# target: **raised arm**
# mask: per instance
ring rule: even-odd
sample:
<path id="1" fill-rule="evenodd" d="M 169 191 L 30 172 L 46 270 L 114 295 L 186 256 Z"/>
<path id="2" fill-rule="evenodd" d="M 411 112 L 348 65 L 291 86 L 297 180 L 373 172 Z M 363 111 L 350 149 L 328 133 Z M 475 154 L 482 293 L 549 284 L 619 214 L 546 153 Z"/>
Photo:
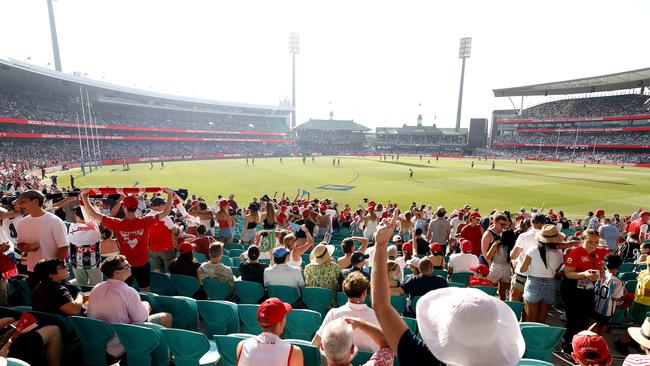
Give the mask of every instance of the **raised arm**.
<path id="1" fill-rule="evenodd" d="M 353 240 L 353 241 L 357 241 L 361 243 L 361 247 L 359 249 L 360 252 L 365 253 L 366 250 L 368 246 L 369 242 L 368 238 L 362 237 L 355 237 L 357 236 L 349 238 Z"/>
<path id="2" fill-rule="evenodd" d="M 122 205 L 122 203 L 124 199 L 126 196 L 123 194 L 121 194 L 120 197 L 109 213 L 108 217 L 115 217 L 118 213 Z"/>
<path id="3" fill-rule="evenodd" d="M 98 213 L 90 202 L 88 197 L 89 189 L 87 188 L 83 188 L 81 192 L 81 195 L 82 201 L 86 209 L 86 211 L 89 215 L 91 217 L 96 220 L 96 221 L 101 223 L 102 220 L 105 216 L 100 213 Z"/>
<path id="4" fill-rule="evenodd" d="M 386 347 L 390 347 L 383 333 L 381 328 L 364 320 L 357 318 L 347 317 L 342 318 L 355 329 L 359 329 L 375 342 L 380 348 Z M 393 349 L 393 353 L 397 350 Z"/>
<path id="5" fill-rule="evenodd" d="M 376 249 L 373 261 L 373 270 L 371 274 L 371 291 L 372 305 L 382 330 L 388 343 L 393 350 L 397 350 L 400 338 L 408 328 L 400 316 L 391 305 L 390 300 L 390 292 L 386 262 L 387 262 L 387 244 L 390 237 L 393 233 L 398 218 L 397 210 L 394 210 L 393 216 L 390 220 L 384 221 L 380 224 L 376 233 L 375 242 Z"/>
<path id="6" fill-rule="evenodd" d="M 163 210 L 159 215 L 160 220 L 161 219 L 169 215 L 171 212 L 173 206 L 174 192 L 171 188 L 168 187 L 164 189 L 164 191 L 167 195 L 167 199 L 166 204 Z"/>

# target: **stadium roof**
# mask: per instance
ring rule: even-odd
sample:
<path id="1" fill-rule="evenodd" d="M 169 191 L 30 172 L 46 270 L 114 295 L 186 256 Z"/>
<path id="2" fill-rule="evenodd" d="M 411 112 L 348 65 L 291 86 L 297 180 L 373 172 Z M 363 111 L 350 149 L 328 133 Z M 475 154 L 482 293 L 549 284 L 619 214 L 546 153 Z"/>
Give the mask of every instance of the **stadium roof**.
<path id="1" fill-rule="evenodd" d="M 463 135 L 467 134 L 467 128 L 460 128 L 458 131 L 454 128 L 438 128 L 435 126 L 408 126 L 406 125 L 402 127 L 378 127 L 375 132 L 380 135 L 388 134 L 389 135 Z"/>
<path id="2" fill-rule="evenodd" d="M 281 106 L 261 105 L 205 99 L 164 93 L 139 89 L 131 87 L 104 82 L 87 78 L 87 77 L 60 72 L 36 65 L 17 60 L 11 58 L 7 60 L 0 58 L 0 78 L 22 84 L 32 82 L 40 86 L 45 87 L 49 86 L 53 88 L 63 89 L 71 84 L 87 86 L 113 93 L 122 93 L 135 98 L 152 100 L 151 98 L 161 99 L 179 103 L 202 104 L 216 106 L 289 112 L 294 109 L 290 106 Z M 26 79 L 26 75 L 34 76 Z"/>
<path id="3" fill-rule="evenodd" d="M 295 127 L 295 130 L 338 130 L 361 131 L 370 131 L 370 129 L 351 120 L 331 120 L 309 119 L 309 121 L 303 123 Z"/>
<path id="4" fill-rule="evenodd" d="M 612 74 L 585 78 L 541 84 L 501 89 L 493 89 L 494 96 L 499 97 L 522 96 L 540 96 L 588 93 L 638 88 L 648 86 L 650 86 L 650 68 L 642 69 Z"/>

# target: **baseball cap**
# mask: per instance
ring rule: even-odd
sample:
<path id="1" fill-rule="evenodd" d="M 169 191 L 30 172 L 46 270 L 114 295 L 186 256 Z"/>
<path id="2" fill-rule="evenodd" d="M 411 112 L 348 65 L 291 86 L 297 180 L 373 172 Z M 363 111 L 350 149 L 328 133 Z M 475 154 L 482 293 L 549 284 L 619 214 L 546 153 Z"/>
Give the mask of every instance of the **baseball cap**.
<path id="1" fill-rule="evenodd" d="M 135 209 L 138 207 L 139 203 L 136 197 L 131 195 L 130 195 L 125 198 L 124 199 L 122 203 L 123 206 L 128 209 Z"/>
<path id="2" fill-rule="evenodd" d="M 352 253 L 352 255 L 350 261 L 351 265 L 353 265 L 361 263 L 369 258 L 369 255 L 363 253 L 359 251 Z"/>
<path id="3" fill-rule="evenodd" d="M 479 219 L 481 218 L 481 214 L 479 212 L 475 211 L 470 214 L 470 218 L 474 219 L 475 218 L 479 218 Z"/>
<path id="4" fill-rule="evenodd" d="M 406 262 L 406 264 L 414 267 L 419 268 L 420 263 L 420 259 L 416 257 L 414 257 L 412 258 Z"/>
<path id="5" fill-rule="evenodd" d="M 541 213 L 534 213 L 531 218 L 531 222 L 535 224 L 545 224 L 547 219 L 545 215 Z"/>
<path id="6" fill-rule="evenodd" d="M 489 273 L 489 268 L 484 264 L 480 264 L 469 268 L 471 271 L 480 273 L 485 276 L 487 276 Z"/>
<path id="7" fill-rule="evenodd" d="M 45 197 L 42 193 L 36 190 L 30 190 L 23 191 L 20 195 L 13 203 L 16 204 L 20 202 L 29 200 L 38 199 L 41 201 L 44 201 Z"/>
<path id="8" fill-rule="evenodd" d="M 259 258 L 260 254 L 259 248 L 256 246 L 252 245 L 248 248 L 247 253 L 247 255 L 248 259 L 252 260 L 256 260 Z"/>
<path id="9" fill-rule="evenodd" d="M 639 217 L 642 217 L 646 215 L 650 215 L 650 211 L 642 211 L 639 213 Z"/>
<path id="10" fill-rule="evenodd" d="M 440 243 L 435 242 L 430 244 L 430 249 L 432 253 L 438 253 L 442 252 L 442 248 Z"/>
<path id="11" fill-rule="evenodd" d="M 188 242 L 185 241 L 179 245 L 179 251 L 182 253 L 189 253 L 193 251 L 196 247 L 196 245 L 192 243 Z"/>
<path id="12" fill-rule="evenodd" d="M 395 245 L 391 245 L 387 247 L 387 252 L 389 255 L 392 254 L 395 256 L 397 255 L 397 247 Z"/>
<path id="13" fill-rule="evenodd" d="M 408 251 L 412 252 L 413 251 L 413 247 L 411 242 L 410 241 L 408 242 L 403 244 L 402 249 L 402 251 Z"/>
<path id="14" fill-rule="evenodd" d="M 586 362 L 590 365 L 597 366 L 603 366 L 608 365 L 611 358 L 607 344 L 604 338 L 591 331 L 585 330 L 575 335 L 572 340 L 573 352 L 573 357 L 575 361 L 582 364 Z"/>
<path id="15" fill-rule="evenodd" d="M 258 308 L 257 317 L 258 323 L 262 326 L 266 327 L 271 326 L 280 322 L 284 318 L 286 314 L 292 311 L 292 308 L 290 304 L 282 302 L 279 298 L 269 298 L 262 303 Z"/>
<path id="16" fill-rule="evenodd" d="M 224 199 L 223 199 L 219 201 L 219 207 L 225 207 L 229 205 L 229 204 L 228 200 Z"/>
<path id="17" fill-rule="evenodd" d="M 274 258 L 282 258 L 291 252 L 286 248 L 284 247 L 278 247 L 274 249 L 272 253 Z"/>
<path id="18" fill-rule="evenodd" d="M 402 236 L 398 235 L 395 235 L 392 239 L 393 242 L 403 241 L 403 240 Z"/>
<path id="19" fill-rule="evenodd" d="M 166 201 L 161 197 L 155 197 L 151 202 L 151 206 L 156 206 L 165 205 L 166 203 Z"/>
<path id="20" fill-rule="evenodd" d="M 461 239 L 460 242 L 461 251 L 464 252 L 471 252 L 473 247 L 472 242 L 466 239 Z"/>
<path id="21" fill-rule="evenodd" d="M 293 206 L 292 209 L 292 211 L 296 213 L 299 212 L 299 207 L 297 206 Z"/>

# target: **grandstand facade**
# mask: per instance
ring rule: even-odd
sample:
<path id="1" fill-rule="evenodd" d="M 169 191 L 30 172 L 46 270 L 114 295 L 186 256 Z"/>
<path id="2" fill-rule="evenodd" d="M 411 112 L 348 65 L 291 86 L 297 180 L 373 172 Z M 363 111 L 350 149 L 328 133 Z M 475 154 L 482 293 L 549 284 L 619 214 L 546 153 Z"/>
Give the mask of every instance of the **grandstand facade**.
<path id="1" fill-rule="evenodd" d="M 562 94 L 573 95 L 569 98 L 543 103 L 522 110 L 502 110 L 493 112 L 490 146 L 494 151 L 520 158 L 531 158 L 553 160 L 575 160 L 582 161 L 637 164 L 650 164 L 650 93 L 646 86 L 650 84 L 650 69 L 591 78 L 505 89 L 494 90 L 494 96 L 510 97 L 543 96 Z M 610 95 L 590 96 L 576 95 L 586 91 L 605 92 Z"/>
<path id="2" fill-rule="evenodd" d="M 272 106 L 216 101 L 157 93 L 91 80 L 78 75 L 71 75 L 13 60 L 0 60 L 0 149 L 5 159 L 11 159 L 13 153 L 24 153 L 26 148 L 34 155 L 33 164 L 42 166 L 63 165 L 73 166 L 81 162 L 83 149 L 84 161 L 102 159 L 106 164 L 127 161 L 202 159 L 253 154 L 274 155 L 295 153 L 295 145 L 289 130 L 289 117 L 292 110 L 290 106 Z"/>
<path id="3" fill-rule="evenodd" d="M 296 142 L 301 152 L 309 154 L 327 154 L 331 155 L 352 154 L 364 154 L 368 148 L 368 133 L 370 129 L 352 120 L 335 120 L 331 114 L 330 119 L 326 120 L 318 119 L 311 119 L 295 127 L 294 132 Z"/>
<path id="4" fill-rule="evenodd" d="M 451 153 L 457 154 L 467 149 L 468 133 L 468 128 L 462 128 L 458 129 L 452 128 L 439 128 L 434 124 L 430 126 L 423 125 L 421 116 L 419 116 L 416 126 L 410 126 L 405 124 L 401 127 L 385 127 L 376 129 L 376 139 L 375 144 L 378 152 L 383 153 L 404 153 L 415 152 L 437 154 Z"/>

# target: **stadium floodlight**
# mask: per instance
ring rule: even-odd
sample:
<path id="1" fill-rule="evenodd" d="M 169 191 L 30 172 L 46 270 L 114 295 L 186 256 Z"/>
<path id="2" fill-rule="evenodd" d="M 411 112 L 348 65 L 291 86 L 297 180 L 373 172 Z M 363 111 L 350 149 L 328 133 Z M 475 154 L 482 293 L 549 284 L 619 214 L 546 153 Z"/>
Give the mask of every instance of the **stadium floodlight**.
<path id="1" fill-rule="evenodd" d="M 299 52 L 299 33 L 295 32 L 289 32 L 288 48 L 289 52 L 292 56 L 292 104 L 293 110 L 291 114 L 291 130 L 296 126 L 296 67 L 295 69 L 296 61 L 296 56 Z"/>
<path id="2" fill-rule="evenodd" d="M 60 55 L 56 27 L 53 8 L 52 0 L 47 0 L 49 18 L 51 35 L 52 41 L 53 54 L 55 66 L 55 70 L 61 72 L 62 70 Z"/>
<path id="3" fill-rule="evenodd" d="M 465 37 L 460 39 L 459 54 L 459 58 L 462 59 L 462 66 L 459 93 L 458 105 L 456 123 L 455 127 L 457 131 L 460 127 L 461 116 L 464 79 L 465 63 L 466 59 L 470 57 L 471 49 L 472 37 Z"/>

